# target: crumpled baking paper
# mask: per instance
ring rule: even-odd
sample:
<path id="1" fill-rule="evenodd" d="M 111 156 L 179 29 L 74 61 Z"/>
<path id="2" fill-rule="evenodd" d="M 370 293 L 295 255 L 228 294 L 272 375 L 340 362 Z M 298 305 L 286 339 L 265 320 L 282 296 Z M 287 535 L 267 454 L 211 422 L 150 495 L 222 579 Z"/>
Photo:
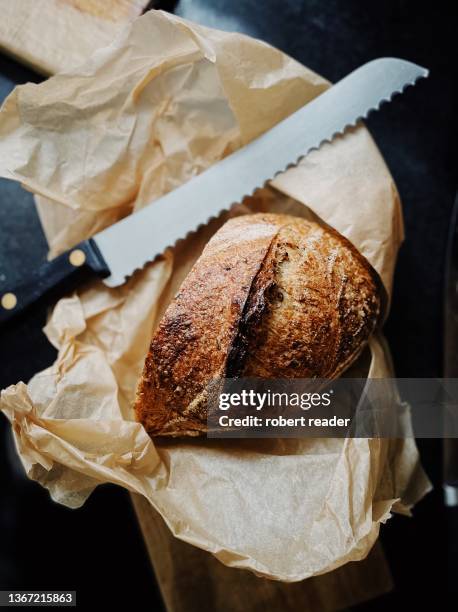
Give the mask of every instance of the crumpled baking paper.
<path id="1" fill-rule="evenodd" d="M 393 510 L 405 513 L 429 489 L 413 439 L 151 440 L 131 412 L 134 391 L 154 326 L 208 239 L 225 218 L 210 223 L 153 264 L 136 273 L 124 286 L 110 290 L 98 281 L 57 302 L 44 332 L 58 351 L 56 363 L 30 380 L 2 391 L 1 407 L 11 423 L 18 451 L 29 477 L 46 486 L 55 500 L 76 509 L 99 483 L 114 482 L 146 497 L 178 538 L 209 551 L 228 566 L 250 569 L 260 575 L 284 581 L 297 581 L 365 557 L 376 539 L 381 525 Z M 140 17 L 114 44 L 95 53 L 83 66 L 38 85 L 29 84 L 15 88 L 0 111 L 0 174 L 21 183 L 35 194 L 52 256 L 171 190 L 258 135 L 322 92 L 329 83 L 271 46 L 242 35 L 204 28 L 155 10 Z M 319 148 L 230 213 L 269 210 L 316 216 L 348 237 L 376 268 L 389 295 L 397 251 L 403 236 L 400 202 L 391 177 L 367 130 L 361 126 Z M 370 340 L 369 377 L 392 376 L 388 350 L 380 333 Z M 394 390 L 387 404 L 399 401 Z"/>
<path id="2" fill-rule="evenodd" d="M 97 49 L 110 44 L 116 34 L 143 12 L 149 0 L 12 0 L 0 0 L 0 50 L 17 58 L 22 63 L 26 63 L 39 73 L 49 75 L 80 64 Z"/>

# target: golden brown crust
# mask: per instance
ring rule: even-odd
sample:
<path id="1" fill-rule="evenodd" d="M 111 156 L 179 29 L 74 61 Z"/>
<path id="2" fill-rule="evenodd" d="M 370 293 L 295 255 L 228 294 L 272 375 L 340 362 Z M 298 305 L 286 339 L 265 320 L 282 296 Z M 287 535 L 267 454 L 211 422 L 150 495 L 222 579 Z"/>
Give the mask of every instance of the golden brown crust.
<path id="1" fill-rule="evenodd" d="M 209 242 L 166 312 L 152 341 L 138 389 L 135 407 L 137 418 L 151 435 L 199 435 L 206 432 L 206 393 L 208 384 L 219 377 L 254 376 L 269 378 L 334 378 L 353 362 L 360 353 L 376 324 L 380 309 L 380 295 L 376 273 L 351 243 L 335 231 L 303 219 L 286 215 L 257 214 L 238 217 L 227 222 Z"/>

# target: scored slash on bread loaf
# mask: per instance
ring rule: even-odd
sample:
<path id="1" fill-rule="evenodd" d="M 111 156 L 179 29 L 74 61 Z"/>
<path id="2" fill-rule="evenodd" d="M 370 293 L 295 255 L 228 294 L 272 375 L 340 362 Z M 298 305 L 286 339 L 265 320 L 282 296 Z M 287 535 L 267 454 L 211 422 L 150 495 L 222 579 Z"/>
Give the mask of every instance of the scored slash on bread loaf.
<path id="1" fill-rule="evenodd" d="M 152 436 L 195 436 L 207 432 L 207 386 L 217 378 L 243 376 L 269 378 L 334 378 L 341 374 L 360 354 L 376 325 L 380 310 L 381 298 L 377 274 L 366 260 L 348 240 L 335 231 L 299 217 L 273 214 L 256 214 L 237 217 L 228 221 L 210 240 L 168 308 L 152 340 L 138 387 L 135 408 L 137 418 Z"/>

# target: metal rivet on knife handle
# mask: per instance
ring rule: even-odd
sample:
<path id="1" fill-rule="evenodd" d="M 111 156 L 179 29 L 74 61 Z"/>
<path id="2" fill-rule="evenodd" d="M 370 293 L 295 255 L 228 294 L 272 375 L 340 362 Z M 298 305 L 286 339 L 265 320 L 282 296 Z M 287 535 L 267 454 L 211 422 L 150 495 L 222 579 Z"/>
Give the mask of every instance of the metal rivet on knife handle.
<path id="1" fill-rule="evenodd" d="M 26 274 L 19 282 L 17 286 L 4 286 L 0 288 L 0 329 L 17 315 L 22 314 L 32 304 L 41 300 L 54 299 L 57 294 L 63 295 L 68 293 L 84 282 L 106 277 L 110 274 L 110 269 L 94 241 L 90 238 L 77 244 L 71 249 L 61 254 L 49 261 L 41 261 Z"/>
<path id="2" fill-rule="evenodd" d="M 69 256 L 69 260 L 72 265 L 76 267 L 80 267 L 81 266 L 85 263 L 86 259 L 86 254 L 80 249 L 75 249 L 70 252 Z"/>
<path id="3" fill-rule="evenodd" d="M 5 310 L 10 310 L 14 309 L 17 304 L 17 298 L 15 294 L 13 293 L 6 293 L 2 296 L 1 300 L 1 304 L 2 306 Z"/>

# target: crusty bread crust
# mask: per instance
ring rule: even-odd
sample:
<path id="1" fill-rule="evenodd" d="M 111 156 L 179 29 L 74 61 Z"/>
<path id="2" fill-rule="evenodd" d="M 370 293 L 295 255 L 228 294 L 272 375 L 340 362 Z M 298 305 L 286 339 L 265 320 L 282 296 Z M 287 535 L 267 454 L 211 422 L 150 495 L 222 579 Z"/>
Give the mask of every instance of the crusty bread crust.
<path id="1" fill-rule="evenodd" d="M 255 214 L 237 217 L 228 221 L 211 239 L 167 310 L 153 338 L 138 387 L 135 408 L 137 418 L 152 436 L 192 436 L 204 434 L 207 429 L 207 390 L 210 381 L 223 377 L 256 376 L 267 378 L 335 378 L 357 358 L 375 327 L 380 312 L 381 296 L 376 272 L 351 243 L 337 232 L 301 218 L 274 214 Z"/>

